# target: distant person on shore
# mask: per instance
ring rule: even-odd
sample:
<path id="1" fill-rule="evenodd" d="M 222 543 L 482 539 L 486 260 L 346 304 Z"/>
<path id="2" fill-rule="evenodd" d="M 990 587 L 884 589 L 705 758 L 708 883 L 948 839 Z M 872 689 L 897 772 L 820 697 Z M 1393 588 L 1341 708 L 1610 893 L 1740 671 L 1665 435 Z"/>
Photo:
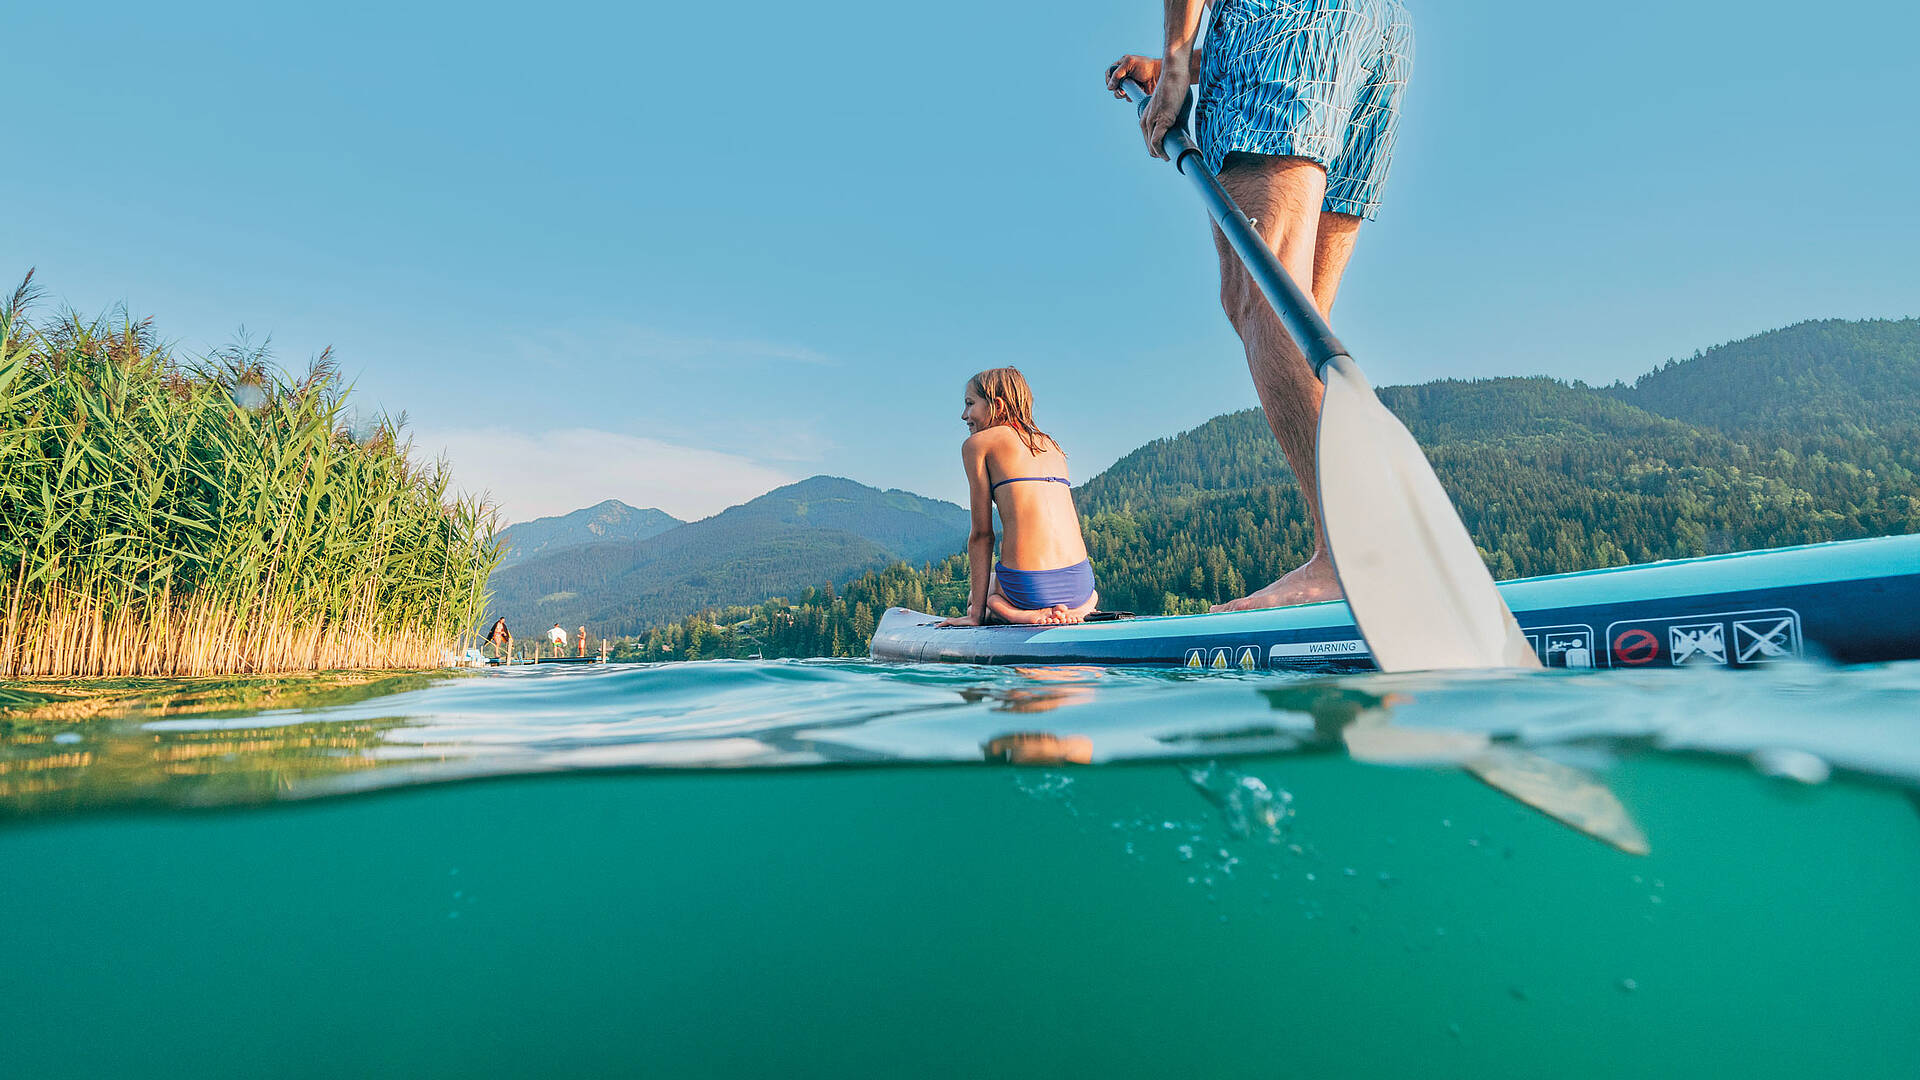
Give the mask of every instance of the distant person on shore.
<path id="1" fill-rule="evenodd" d="M 567 641 L 567 632 L 556 622 L 546 633 L 547 640 L 556 647 L 556 655 L 561 655 L 564 651 Z"/>
<path id="2" fill-rule="evenodd" d="M 494 647 L 496 657 L 504 659 L 510 654 L 512 643 L 512 638 L 504 617 L 499 617 L 487 635 L 487 639 Z"/>
<path id="3" fill-rule="evenodd" d="M 1006 367 L 979 372 L 966 383 L 961 417 L 969 432 L 961 451 L 969 487 L 972 521 L 968 551 L 971 584 L 967 614 L 941 622 L 940 626 L 975 626 L 990 621 L 1031 624 L 1079 622 L 1094 609 L 1098 596 L 1070 491 L 1065 454 L 1054 440 L 1034 426 L 1031 388 L 1018 369 Z M 997 564 L 994 560 L 993 514 L 997 507 L 1004 532 Z"/>
<path id="4" fill-rule="evenodd" d="M 1329 315 L 1363 219 L 1374 218 L 1393 150 L 1401 100 L 1413 59 L 1413 28 L 1400 0 L 1213 0 L 1213 17 L 1202 48 L 1197 48 L 1204 0 L 1165 0 L 1163 58 L 1124 55 L 1106 70 L 1106 86 L 1124 100 L 1122 81 L 1132 78 L 1152 93 L 1140 122 L 1150 155 L 1163 158 L 1162 137 L 1183 120 L 1190 87 L 1198 86 L 1194 138 L 1201 156 L 1298 285 L 1310 294 L 1323 317 Z M 1251 595 L 1216 606 L 1215 610 L 1246 610 L 1341 598 L 1319 513 L 1315 442 L 1323 386 L 1220 231 L 1215 227 L 1223 306 L 1244 347 L 1259 400 L 1314 518 L 1314 548 L 1307 562 Z"/>
<path id="5" fill-rule="evenodd" d="M 581 657 L 586 657 L 587 639 L 587 634 L 584 626 L 580 626 L 577 630 L 576 639 L 577 655 Z"/>

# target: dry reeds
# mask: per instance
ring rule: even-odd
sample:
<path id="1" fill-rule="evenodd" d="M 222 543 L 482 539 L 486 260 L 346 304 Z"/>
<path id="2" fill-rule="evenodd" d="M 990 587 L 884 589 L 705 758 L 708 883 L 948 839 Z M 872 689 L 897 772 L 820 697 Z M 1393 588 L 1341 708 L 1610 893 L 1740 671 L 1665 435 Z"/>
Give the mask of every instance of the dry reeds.
<path id="1" fill-rule="evenodd" d="M 484 583 L 498 556 L 489 513 L 476 499 L 449 499 L 446 465 L 415 466 L 398 434 L 404 421 L 383 419 L 354 433 L 331 358 L 324 353 L 298 382 L 279 374 L 260 351 L 236 346 L 190 366 L 177 363 L 144 322 L 62 318 L 35 328 L 22 315 L 33 298 L 30 274 L 11 298 L 0 299 L 0 636 L 0 675 L 189 674 L 326 668 L 431 666 L 463 644 L 484 600 Z"/>

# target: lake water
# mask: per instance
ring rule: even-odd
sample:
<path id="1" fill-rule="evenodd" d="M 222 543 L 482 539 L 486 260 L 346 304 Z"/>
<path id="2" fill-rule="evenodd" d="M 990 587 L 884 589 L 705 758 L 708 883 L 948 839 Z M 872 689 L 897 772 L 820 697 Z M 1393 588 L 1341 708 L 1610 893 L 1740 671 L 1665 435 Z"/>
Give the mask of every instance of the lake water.
<path id="1" fill-rule="evenodd" d="M 715 662 L 496 672 L 377 684 L 291 709 L 134 713 L 84 721 L 0 719 L 0 1076 L 115 1076 L 1556 1076 L 1914 1077 L 1920 1066 L 1920 666 L 1401 677 L 889 666 L 858 662 Z"/>

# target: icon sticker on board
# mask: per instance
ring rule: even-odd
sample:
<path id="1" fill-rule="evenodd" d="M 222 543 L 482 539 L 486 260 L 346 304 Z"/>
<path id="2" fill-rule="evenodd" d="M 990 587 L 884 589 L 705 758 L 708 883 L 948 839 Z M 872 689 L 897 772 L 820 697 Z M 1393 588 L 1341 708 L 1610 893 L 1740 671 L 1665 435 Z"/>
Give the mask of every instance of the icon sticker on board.
<path id="1" fill-rule="evenodd" d="M 1677 624 L 1669 628 L 1669 636 L 1672 664 L 1677 667 L 1691 663 L 1725 665 L 1727 661 L 1724 627 L 1720 622 L 1699 624 Z"/>
<path id="2" fill-rule="evenodd" d="M 1659 656 L 1659 641 L 1650 631 L 1640 628 L 1633 628 L 1623 632 L 1612 640 L 1612 651 L 1617 662 L 1636 666 L 1648 664 Z"/>
<path id="3" fill-rule="evenodd" d="M 1199 669 L 1204 668 L 1206 661 L 1206 649 L 1187 649 L 1184 667 L 1191 669 Z"/>
<path id="4" fill-rule="evenodd" d="M 1567 633 L 1545 635 L 1544 647 L 1548 666 L 1572 668 L 1592 668 L 1594 664 L 1591 631 L 1576 631 Z"/>
<path id="5" fill-rule="evenodd" d="M 1212 651 L 1210 667 L 1216 670 L 1226 670 L 1230 665 L 1232 657 L 1232 648 L 1217 648 Z"/>
<path id="6" fill-rule="evenodd" d="M 1526 635 L 1529 645 L 1533 648 L 1543 664 L 1548 667 L 1591 668 L 1595 666 L 1595 635 L 1592 627 L 1584 624 L 1567 624 L 1527 628 Z"/>
<path id="7" fill-rule="evenodd" d="M 1736 660 L 1742 664 L 1764 663 L 1798 656 L 1800 650 L 1795 620 L 1790 617 L 1734 621 Z"/>
<path id="8" fill-rule="evenodd" d="M 1258 668 L 1260 657 L 1260 651 L 1258 647 L 1249 645 L 1240 647 L 1235 665 L 1243 670 L 1252 671 Z"/>

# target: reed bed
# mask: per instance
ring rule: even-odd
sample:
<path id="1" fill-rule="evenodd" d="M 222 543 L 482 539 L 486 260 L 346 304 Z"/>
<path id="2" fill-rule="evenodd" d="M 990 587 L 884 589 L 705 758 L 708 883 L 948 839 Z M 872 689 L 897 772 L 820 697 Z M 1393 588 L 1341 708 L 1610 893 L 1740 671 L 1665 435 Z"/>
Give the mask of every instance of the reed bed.
<path id="1" fill-rule="evenodd" d="M 0 677 L 227 673 L 342 668 L 433 666 L 468 643 L 485 599 L 485 580 L 499 557 L 491 512 L 476 498 L 449 498 L 450 474 L 444 462 L 418 466 L 402 436 L 405 417 L 356 422 L 331 356 L 323 353 L 298 380 L 280 372 L 261 351 L 240 345 L 195 361 L 176 360 L 145 321 L 67 315 L 34 325 L 25 314 L 34 298 L 32 275 L 0 305 L 0 640 Z"/>

